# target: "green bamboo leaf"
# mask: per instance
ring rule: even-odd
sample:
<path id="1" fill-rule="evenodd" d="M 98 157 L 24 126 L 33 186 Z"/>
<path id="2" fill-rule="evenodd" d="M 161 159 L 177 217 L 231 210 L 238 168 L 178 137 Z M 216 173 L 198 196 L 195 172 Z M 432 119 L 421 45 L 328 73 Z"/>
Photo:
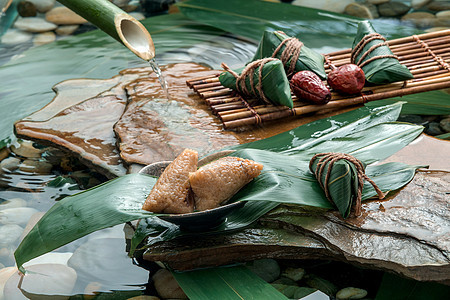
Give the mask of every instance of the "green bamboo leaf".
<path id="1" fill-rule="evenodd" d="M 176 272 L 171 272 L 183 290 L 190 299 L 200 300 L 221 299 L 227 300 L 258 299 L 264 300 L 281 299 L 289 299 L 244 266 L 236 266 L 234 267 L 223 267 L 200 270 L 180 273 Z"/>

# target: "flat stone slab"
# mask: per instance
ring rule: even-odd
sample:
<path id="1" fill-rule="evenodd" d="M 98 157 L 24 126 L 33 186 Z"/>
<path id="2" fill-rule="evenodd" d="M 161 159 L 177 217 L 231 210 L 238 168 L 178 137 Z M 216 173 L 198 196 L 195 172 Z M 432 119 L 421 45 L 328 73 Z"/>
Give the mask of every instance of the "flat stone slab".
<path id="1" fill-rule="evenodd" d="M 282 205 L 263 217 L 255 227 L 235 233 L 210 237 L 194 236 L 158 244 L 148 249 L 143 258 L 154 261 L 164 261 L 176 270 L 186 270 L 228 264 L 261 258 L 294 259 L 327 259 L 343 261 L 363 267 L 388 271 L 421 281 L 436 281 L 446 283 L 450 283 L 450 268 L 449 235 L 450 225 L 448 196 L 445 192 L 450 185 L 450 173 L 441 171 L 430 172 L 422 171 L 415 176 L 414 180 L 389 200 L 367 202 L 363 204 L 364 215 L 357 219 L 342 220 L 337 213 L 297 206 Z"/>

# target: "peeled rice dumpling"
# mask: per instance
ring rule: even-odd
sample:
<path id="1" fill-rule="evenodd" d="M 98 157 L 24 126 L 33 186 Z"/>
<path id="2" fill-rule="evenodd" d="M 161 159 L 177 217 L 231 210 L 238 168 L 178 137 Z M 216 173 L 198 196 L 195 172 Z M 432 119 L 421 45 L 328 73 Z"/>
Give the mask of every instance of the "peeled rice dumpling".
<path id="1" fill-rule="evenodd" d="M 263 168 L 263 165 L 251 160 L 234 157 L 224 157 L 202 167 L 197 171 L 189 175 L 189 179 L 194 196 L 196 209 L 200 211 L 210 209 L 217 207 L 222 203 L 229 199 L 243 187 L 247 184 L 254 178 L 258 176 Z"/>
<path id="2" fill-rule="evenodd" d="M 164 171 L 159 178 L 148 196 L 143 206 L 143 209 L 149 211 L 157 213 L 189 213 L 194 211 L 194 204 L 188 196 L 190 186 L 189 181 L 189 173 L 197 171 L 198 155 L 197 151 L 185 149 Z"/>
<path id="3" fill-rule="evenodd" d="M 232 70 L 225 64 L 221 65 L 226 71 L 219 76 L 220 83 L 224 86 L 233 89 L 237 91 L 244 96 L 255 97 L 262 100 L 267 103 L 271 103 L 275 105 L 283 105 L 293 109 L 293 102 L 290 89 L 289 81 L 286 75 L 283 64 L 279 59 L 271 58 L 267 58 L 249 63 L 244 69 Z"/>
<path id="4" fill-rule="evenodd" d="M 304 44 L 294 37 L 290 37 L 281 31 L 265 31 L 252 61 L 267 57 L 272 57 L 279 58 L 283 63 L 286 73 L 289 77 L 299 71 L 307 70 L 315 73 L 323 80 L 327 78 L 324 67 L 324 57 L 320 54 L 303 45 Z M 292 61 L 294 61 L 295 65 L 292 65 Z"/>
<path id="5" fill-rule="evenodd" d="M 367 81 L 373 84 L 383 84 L 411 79 L 413 78 L 413 76 L 407 67 L 401 64 L 396 56 L 391 51 L 384 37 L 375 31 L 370 22 L 367 21 L 359 22 L 357 34 L 353 43 L 353 48 L 351 58 L 351 62 L 359 66 L 364 72 Z"/>

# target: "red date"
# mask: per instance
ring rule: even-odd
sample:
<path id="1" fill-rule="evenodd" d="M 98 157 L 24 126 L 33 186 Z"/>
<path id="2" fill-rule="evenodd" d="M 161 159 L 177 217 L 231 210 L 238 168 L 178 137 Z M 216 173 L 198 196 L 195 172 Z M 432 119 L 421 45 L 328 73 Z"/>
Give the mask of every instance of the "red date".
<path id="1" fill-rule="evenodd" d="M 327 81 L 330 87 L 334 90 L 341 93 L 346 94 L 356 94 L 360 93 L 364 86 L 365 82 L 365 75 L 362 69 L 358 66 L 354 64 L 347 64 L 333 70 L 329 73 Z"/>
<path id="2" fill-rule="evenodd" d="M 325 104 L 329 102 L 331 98 L 331 92 L 322 81 L 316 74 L 310 71 L 299 71 L 291 78 L 290 83 L 291 88 L 294 93 L 299 99 L 308 101 L 314 104 Z"/>

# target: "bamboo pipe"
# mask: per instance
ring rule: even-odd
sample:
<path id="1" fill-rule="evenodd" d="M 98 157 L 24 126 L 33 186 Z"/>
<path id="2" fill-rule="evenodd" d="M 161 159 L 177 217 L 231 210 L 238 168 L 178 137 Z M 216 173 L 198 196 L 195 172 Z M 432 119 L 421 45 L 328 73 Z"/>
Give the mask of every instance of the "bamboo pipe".
<path id="1" fill-rule="evenodd" d="M 147 61 L 151 60 L 155 55 L 155 50 L 152 38 L 147 30 L 141 23 L 107 0 L 57 0 L 61 3 L 95 25 L 100 29 L 121 43 L 139 57 Z"/>

